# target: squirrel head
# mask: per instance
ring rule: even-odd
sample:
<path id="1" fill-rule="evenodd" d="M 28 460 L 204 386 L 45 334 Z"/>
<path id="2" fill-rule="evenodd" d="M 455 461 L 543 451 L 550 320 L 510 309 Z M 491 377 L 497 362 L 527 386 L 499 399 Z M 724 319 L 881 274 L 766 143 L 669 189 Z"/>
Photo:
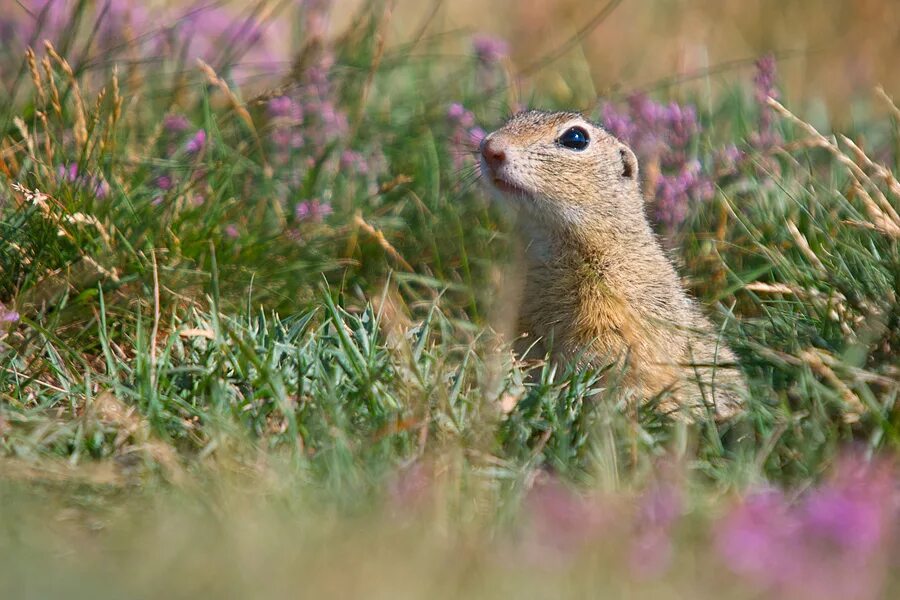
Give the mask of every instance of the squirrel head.
<path id="1" fill-rule="evenodd" d="M 480 167 L 483 178 L 496 192 L 532 217 L 546 224 L 567 227 L 589 226 L 603 221 L 628 222 L 635 220 L 645 222 L 643 202 L 639 184 L 637 159 L 631 149 L 599 126 L 576 113 L 529 110 L 515 115 L 502 127 L 486 136 L 480 146 Z"/>

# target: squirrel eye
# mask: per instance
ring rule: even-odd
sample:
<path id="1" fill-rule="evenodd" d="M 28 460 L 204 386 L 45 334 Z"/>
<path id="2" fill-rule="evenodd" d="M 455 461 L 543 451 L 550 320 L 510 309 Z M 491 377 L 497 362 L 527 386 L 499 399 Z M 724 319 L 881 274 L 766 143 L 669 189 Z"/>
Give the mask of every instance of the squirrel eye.
<path id="1" fill-rule="evenodd" d="M 586 149 L 589 143 L 589 135 L 585 129 L 576 126 L 568 129 L 558 138 L 557 142 L 568 149 L 580 151 Z"/>

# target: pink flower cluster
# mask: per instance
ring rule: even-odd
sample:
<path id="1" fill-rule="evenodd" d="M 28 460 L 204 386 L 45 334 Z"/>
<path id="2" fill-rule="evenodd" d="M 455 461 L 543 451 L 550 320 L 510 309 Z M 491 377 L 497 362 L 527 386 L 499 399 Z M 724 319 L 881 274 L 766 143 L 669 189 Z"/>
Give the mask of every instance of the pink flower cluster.
<path id="1" fill-rule="evenodd" d="M 509 44 L 503 39 L 484 34 L 479 34 L 472 37 L 472 45 L 475 55 L 480 62 L 486 65 L 491 65 L 499 62 L 508 56 L 509 52 Z"/>
<path id="2" fill-rule="evenodd" d="M 70 163 L 67 165 L 60 165 L 57 169 L 57 178 L 60 184 L 66 184 L 78 189 L 82 189 L 86 190 L 99 200 L 103 200 L 109 196 L 110 190 L 109 185 L 102 176 L 95 175 L 79 174 L 78 164 L 74 163 Z"/>
<path id="3" fill-rule="evenodd" d="M 209 142 L 206 130 L 202 129 L 195 129 L 185 115 L 177 114 L 170 114 L 163 118 L 163 134 L 164 152 L 170 160 L 180 156 L 193 159 L 200 155 Z M 166 193 L 175 188 L 180 179 L 177 175 L 182 169 L 158 171 L 153 180 L 153 187 L 157 194 L 152 201 L 153 205 L 160 205 L 164 202 Z M 191 178 L 195 181 L 202 179 L 202 170 L 196 169 L 189 171 Z M 193 199 L 196 205 L 202 204 L 204 200 L 202 195 L 196 194 Z M 184 135 L 193 130 L 189 137 Z"/>
<path id="4" fill-rule="evenodd" d="M 14 323 L 19 321 L 20 317 L 19 313 L 14 310 L 8 308 L 1 303 L 0 304 L 0 327 Z"/>
<path id="5" fill-rule="evenodd" d="M 254 75 L 270 73 L 289 59 L 288 50 L 281 42 L 287 35 L 285 20 L 264 21 L 248 15 L 238 2 L 210 2 L 206 0 L 195 0 L 185 5 L 172 4 L 169 8 L 149 8 L 146 4 L 132 0 L 106 0 L 87 3 L 88 9 L 80 13 L 80 0 L 22 0 L 13 3 L 12 10 L 0 15 L 0 47 L 13 49 L 19 56 L 26 45 L 41 47 L 41 40 L 48 39 L 57 46 L 76 28 L 85 34 L 90 33 L 94 39 L 94 52 L 103 52 L 132 45 L 145 55 L 153 58 L 168 57 L 193 65 L 198 58 L 232 74 L 239 81 Z M 76 65 L 89 57 L 71 55 L 69 61 Z"/>
<path id="6" fill-rule="evenodd" d="M 608 102 L 602 106 L 601 121 L 608 131 L 631 146 L 639 157 L 655 201 L 654 216 L 658 222 L 671 229 L 683 223 L 692 204 L 711 198 L 714 194 L 716 177 L 735 174 L 744 158 L 743 154 L 734 144 L 718 150 L 702 162 L 699 152 L 702 129 L 695 108 L 672 102 L 665 104 L 655 102 L 642 93 L 630 96 L 624 108 Z M 775 84 L 775 59 L 770 55 L 757 60 L 754 81 L 754 98 L 759 110 L 758 129 L 748 140 L 751 147 L 762 151 L 780 143 L 781 139 L 774 127 L 774 113 L 767 103 L 769 97 L 777 98 L 778 94 Z"/>
<path id="7" fill-rule="evenodd" d="M 701 130 L 696 111 L 693 106 L 682 106 L 674 102 L 667 104 L 658 103 L 640 93 L 628 99 L 627 108 L 622 109 L 608 102 L 602 108 L 602 121 L 607 130 L 633 148 L 645 170 L 652 177 L 650 181 L 655 195 L 655 218 L 669 228 L 675 228 L 684 221 L 691 203 L 712 198 L 714 187 L 711 179 L 696 156 L 697 139 Z"/>
<path id="8" fill-rule="evenodd" d="M 859 457 L 849 456 L 841 461 L 830 479 L 793 501 L 777 490 L 764 490 L 748 496 L 720 521 L 717 528 L 716 549 L 732 571 L 767 591 L 767 597 L 800 599 L 879 598 L 900 523 L 900 490 L 892 465 L 866 462 Z"/>
<path id="9" fill-rule="evenodd" d="M 686 523 L 698 524 L 696 518 L 686 519 L 685 482 L 673 465 L 662 464 L 650 485 L 635 493 L 582 493 L 543 473 L 524 497 L 522 522 L 512 536 L 513 551 L 503 553 L 544 567 L 564 567 L 588 553 L 609 553 L 605 560 L 618 561 L 636 579 L 661 578 L 673 567 L 680 551 L 705 556 L 710 568 L 732 573 L 741 585 L 761 591 L 765 598 L 873 600 L 882 597 L 887 574 L 898 565 L 895 557 L 900 534 L 900 479 L 895 464 L 851 454 L 843 455 L 829 478 L 794 498 L 775 487 L 753 490 L 711 522 L 711 535 L 684 537 L 684 544 L 677 543 Z M 388 489 L 388 509 L 406 517 L 440 501 L 433 469 L 417 464 L 399 474 Z"/>
<path id="10" fill-rule="evenodd" d="M 778 99 L 779 95 L 778 90 L 775 85 L 776 77 L 776 64 L 774 56 L 769 54 L 756 61 L 756 73 L 754 77 L 754 99 L 757 104 L 759 112 L 758 129 L 750 139 L 751 145 L 762 150 L 768 149 L 780 143 L 782 139 L 774 127 L 774 111 L 768 104 L 768 98 Z"/>
<path id="11" fill-rule="evenodd" d="M 450 140 L 453 157 L 454 168 L 458 170 L 466 166 L 475 150 L 479 147 L 486 134 L 483 128 L 476 125 L 474 114 L 468 110 L 460 103 L 452 103 L 447 109 L 447 118 L 453 129 Z"/>

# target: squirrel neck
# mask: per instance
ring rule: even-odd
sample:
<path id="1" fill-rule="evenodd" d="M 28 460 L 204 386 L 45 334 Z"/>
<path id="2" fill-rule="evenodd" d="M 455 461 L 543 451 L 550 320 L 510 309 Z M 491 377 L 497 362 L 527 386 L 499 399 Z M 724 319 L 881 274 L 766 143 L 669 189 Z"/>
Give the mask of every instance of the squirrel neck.
<path id="1" fill-rule="evenodd" d="M 637 218 L 624 218 L 620 215 L 615 218 L 604 215 L 588 218 L 576 225 L 524 222 L 520 227 L 528 268 L 527 279 L 535 281 L 558 280 L 579 281 L 579 285 L 599 288 L 636 308 L 637 312 L 665 318 L 665 312 L 679 309 L 685 296 L 678 276 L 642 212 Z"/>

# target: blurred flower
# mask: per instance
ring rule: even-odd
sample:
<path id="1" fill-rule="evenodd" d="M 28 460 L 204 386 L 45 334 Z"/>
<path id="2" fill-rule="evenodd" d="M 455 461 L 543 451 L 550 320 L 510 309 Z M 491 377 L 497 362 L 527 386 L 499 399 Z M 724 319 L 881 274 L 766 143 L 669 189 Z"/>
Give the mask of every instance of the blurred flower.
<path id="1" fill-rule="evenodd" d="M 156 188 L 162 191 L 168 191 L 173 187 L 173 183 L 172 178 L 168 175 L 161 175 L 156 178 L 154 183 Z"/>
<path id="2" fill-rule="evenodd" d="M 631 542 L 630 563 L 632 572 L 643 577 L 654 577 L 663 574 L 668 568 L 671 562 L 673 552 L 672 531 L 683 510 L 680 488 L 670 483 L 662 483 L 645 491 L 638 500 L 638 509 L 635 522 L 637 530 Z"/>
<path id="3" fill-rule="evenodd" d="M 84 174 L 80 175 L 77 163 L 71 163 L 67 165 L 60 165 L 57 169 L 57 175 L 61 183 L 67 183 L 78 189 L 85 189 L 89 191 L 98 199 L 105 199 L 109 194 L 110 189 L 108 183 L 100 176 L 95 176 Z"/>
<path id="4" fill-rule="evenodd" d="M 486 136 L 486 132 L 480 127 L 475 127 L 469 130 L 469 139 L 471 146 L 478 147 Z"/>
<path id="5" fill-rule="evenodd" d="M 57 175 L 60 180 L 64 182 L 73 183 L 78 179 L 78 166 L 75 162 L 68 165 L 60 165 L 57 170 Z"/>
<path id="6" fill-rule="evenodd" d="M 453 128 L 450 139 L 454 168 L 458 170 L 463 168 L 467 163 L 471 164 L 472 151 L 479 146 L 486 134 L 482 128 L 475 126 L 475 115 L 459 103 L 451 103 L 447 110 L 447 118 Z"/>
<path id="7" fill-rule="evenodd" d="M 620 110 L 610 103 L 605 103 L 602 108 L 601 119 L 605 128 L 615 137 L 627 143 L 631 143 L 636 133 L 635 129 L 635 125 L 631 118 L 627 113 Z"/>
<path id="8" fill-rule="evenodd" d="M 701 129 L 695 108 L 672 102 L 665 104 L 655 102 L 642 93 L 628 98 L 626 111 L 606 102 L 601 110 L 601 119 L 605 128 L 616 137 L 631 146 L 637 155 L 646 175 L 648 188 L 655 198 L 655 218 L 670 229 L 674 229 L 683 222 L 692 204 L 712 197 L 714 193 L 714 184 L 698 159 L 695 148 Z"/>
<path id="9" fill-rule="evenodd" d="M 469 111 L 460 103 L 453 103 L 448 107 L 447 115 L 448 119 L 453 123 L 463 128 L 467 129 L 473 127 L 475 123 L 475 118 L 473 113 Z"/>
<path id="10" fill-rule="evenodd" d="M 296 220 L 301 221 L 310 220 L 308 221 L 320 222 L 325 217 L 329 215 L 333 212 L 331 205 L 327 203 L 321 203 L 317 198 L 309 201 L 304 201 L 297 204 L 295 208 L 295 216 Z"/>
<path id="11" fill-rule="evenodd" d="M 435 475 L 433 467 L 426 463 L 417 461 L 409 467 L 399 471 L 395 475 L 389 482 L 387 488 L 387 499 L 390 510 L 397 517 L 405 518 L 420 512 L 428 506 L 429 502 L 434 500 L 433 495 L 435 491 L 434 480 Z"/>
<path id="12" fill-rule="evenodd" d="M 105 199 L 109 196 L 110 190 L 109 184 L 102 178 L 96 177 L 91 180 L 91 188 L 93 193 L 96 198 L 101 200 Z"/>
<path id="13" fill-rule="evenodd" d="M 184 132 L 190 128 L 190 124 L 188 120 L 184 115 L 176 114 L 169 114 L 164 117 L 163 124 L 165 131 L 175 134 Z"/>
<path id="14" fill-rule="evenodd" d="M 452 103 L 449 107 L 447 112 L 447 116 L 450 120 L 455 121 L 459 121 L 466 111 L 462 104 L 458 103 Z"/>
<path id="15" fill-rule="evenodd" d="M 224 232 L 227 237 L 234 239 L 238 238 L 240 234 L 238 227 L 234 224 L 228 224 L 225 228 Z"/>
<path id="16" fill-rule="evenodd" d="M 860 456 L 848 456 L 839 463 L 833 477 L 820 486 L 809 491 L 795 503 L 791 503 L 779 492 L 768 490 L 750 495 L 717 525 L 716 546 L 724 562 L 735 572 L 770 590 L 770 596 L 781 598 L 845 598 L 864 599 L 880 597 L 886 569 L 885 554 L 900 523 L 900 507 L 896 475 L 891 464 L 867 462 Z"/>
<path id="17" fill-rule="evenodd" d="M 356 151 L 346 150 L 341 154 L 340 165 L 343 170 L 349 170 L 353 172 L 357 175 L 364 175 L 368 173 L 369 167 L 364 156 Z"/>
<path id="18" fill-rule="evenodd" d="M 758 106 L 759 118 L 757 131 L 752 134 L 750 140 L 751 145 L 761 150 L 766 150 L 780 143 L 781 138 L 774 128 L 774 111 L 768 104 L 768 98 L 778 99 L 779 93 L 775 86 L 776 74 L 776 62 L 774 56 L 770 54 L 757 60 L 755 64 L 756 68 L 756 73 L 754 77 L 754 98 Z"/>
<path id="19" fill-rule="evenodd" d="M 775 87 L 776 71 L 776 62 L 773 54 L 769 54 L 762 57 L 755 62 L 756 72 L 754 79 L 754 85 L 755 99 L 760 105 L 764 105 L 769 97 L 777 99 L 779 95 Z"/>
<path id="20" fill-rule="evenodd" d="M 737 171 L 740 163 L 744 158 L 744 154 L 735 144 L 730 144 L 717 150 L 714 158 L 714 162 L 716 166 L 717 175 L 727 175 L 732 174 Z"/>
<path id="21" fill-rule="evenodd" d="M 478 60 L 485 64 L 491 64 L 499 62 L 508 55 L 509 49 L 507 42 L 502 39 L 487 35 L 482 34 L 473 36 L 472 41 L 473 49 Z"/>
<path id="22" fill-rule="evenodd" d="M 199 129 L 189 141 L 185 145 L 185 151 L 190 154 L 195 154 L 200 152 L 204 147 L 206 143 L 207 137 L 205 130 Z"/>
<path id="23" fill-rule="evenodd" d="M 267 109 L 270 117 L 275 118 L 287 118 L 298 122 L 302 120 L 303 113 L 302 108 L 293 98 L 286 96 L 280 96 L 270 99 L 267 105 Z"/>
<path id="24" fill-rule="evenodd" d="M 575 554 L 590 542 L 596 539 L 613 514 L 595 498 L 591 498 L 580 495 L 566 487 L 554 478 L 537 484 L 529 492 L 525 500 L 525 507 L 528 520 L 530 537 L 528 543 L 535 556 L 542 560 L 547 558 L 546 551 L 552 551 L 559 558 L 564 558 Z"/>
<path id="25" fill-rule="evenodd" d="M 19 313 L 13 310 L 8 309 L 0 302 L 0 325 L 14 323 L 19 321 L 20 317 Z"/>

